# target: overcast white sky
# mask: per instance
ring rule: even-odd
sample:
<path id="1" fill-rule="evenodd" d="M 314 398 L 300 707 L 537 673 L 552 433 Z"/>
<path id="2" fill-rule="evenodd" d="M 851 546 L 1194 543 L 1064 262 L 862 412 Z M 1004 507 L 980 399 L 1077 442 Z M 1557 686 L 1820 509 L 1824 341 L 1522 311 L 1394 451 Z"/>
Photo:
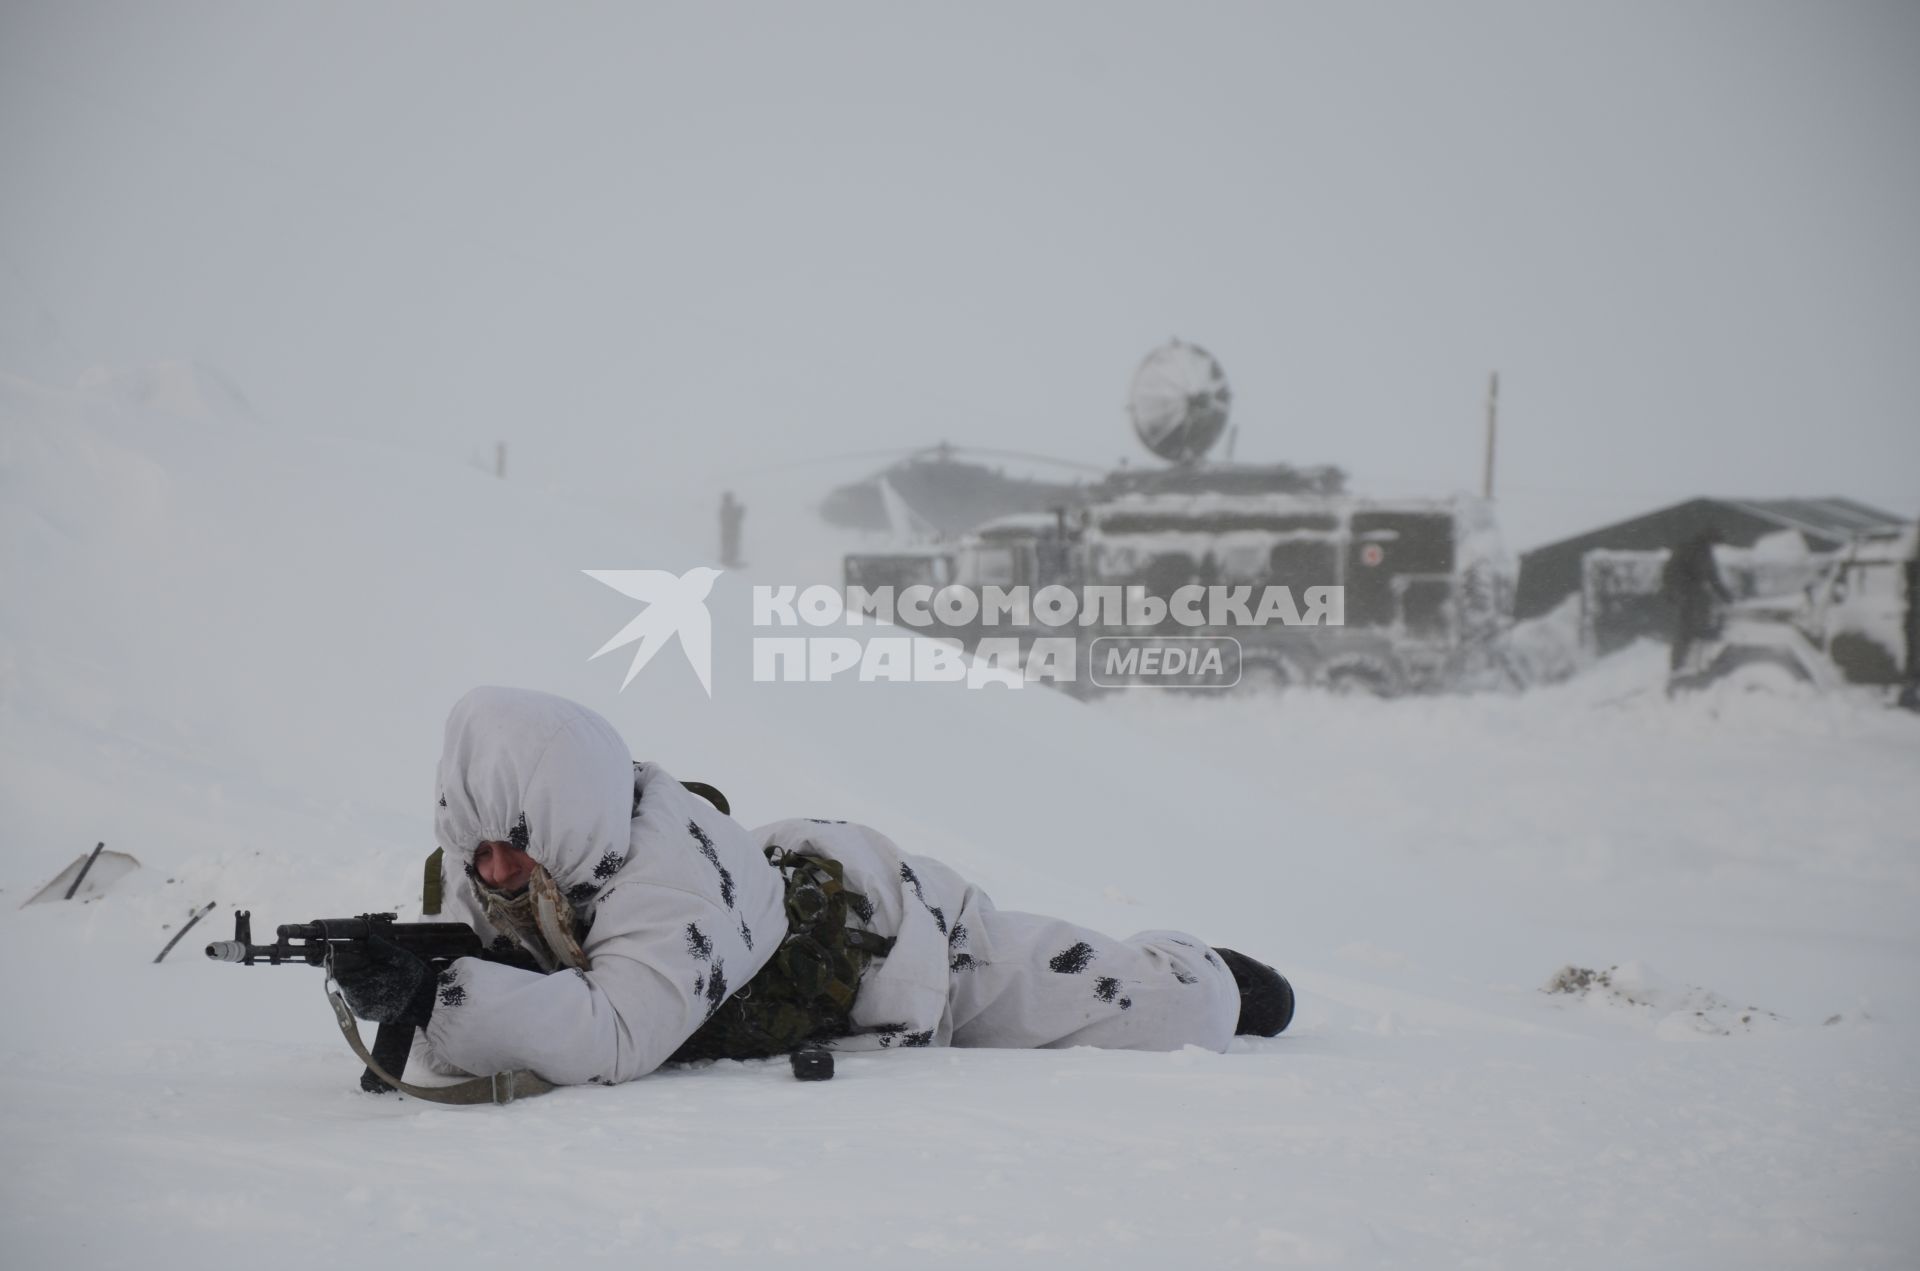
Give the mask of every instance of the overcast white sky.
<path id="1" fill-rule="evenodd" d="M 523 473 L 560 484 L 724 480 L 725 465 L 950 439 L 1104 462 L 1137 451 L 1123 421 L 1124 388 L 1138 357 L 1174 333 L 1213 349 L 1236 384 L 1240 458 L 1341 463 L 1369 494 L 1439 493 L 1477 486 L 1486 373 L 1503 372 L 1502 513 L 1521 547 L 1695 493 L 1849 495 L 1920 513 L 1920 6 L 1912 3 L 1258 4 L 1159 3 L 634 5 L 7 3 L 0 17 L 0 368 L 65 381 L 87 365 L 184 356 L 220 368 L 278 425 L 391 440 L 459 458 L 506 438 Z"/>

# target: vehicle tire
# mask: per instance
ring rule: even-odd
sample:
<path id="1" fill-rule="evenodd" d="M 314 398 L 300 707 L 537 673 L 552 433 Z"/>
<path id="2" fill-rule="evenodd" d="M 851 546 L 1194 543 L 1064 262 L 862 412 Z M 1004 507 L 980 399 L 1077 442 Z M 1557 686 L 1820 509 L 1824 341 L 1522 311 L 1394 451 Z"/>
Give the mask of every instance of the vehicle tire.
<path id="1" fill-rule="evenodd" d="M 1257 656 L 1249 655 L 1242 658 L 1240 682 L 1235 686 L 1235 695 L 1271 696 L 1299 686 L 1306 682 L 1298 667 L 1285 658 L 1274 656 Z"/>
<path id="2" fill-rule="evenodd" d="M 1332 660 L 1321 670 L 1320 683 L 1334 694 L 1349 696 L 1368 696 L 1385 699 L 1398 696 L 1405 690 L 1402 678 L 1391 664 L 1381 659 L 1363 655 L 1355 655 Z"/>

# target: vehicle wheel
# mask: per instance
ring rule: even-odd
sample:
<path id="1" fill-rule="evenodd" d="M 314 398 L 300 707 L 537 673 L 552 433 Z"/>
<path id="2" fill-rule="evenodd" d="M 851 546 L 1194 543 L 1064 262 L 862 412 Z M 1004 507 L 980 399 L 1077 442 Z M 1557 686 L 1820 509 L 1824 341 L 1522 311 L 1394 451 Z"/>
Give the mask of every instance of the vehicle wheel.
<path id="1" fill-rule="evenodd" d="M 1363 656 L 1339 659 L 1327 665 L 1321 673 L 1321 682 L 1330 691 L 1340 695 L 1388 698 L 1398 696 L 1404 690 L 1401 678 L 1391 665 L 1378 659 Z"/>
<path id="2" fill-rule="evenodd" d="M 1255 695 L 1275 695 L 1306 682 L 1296 666 L 1285 659 L 1276 657 L 1247 657 L 1242 661 L 1240 681 L 1235 687 L 1236 694 Z"/>

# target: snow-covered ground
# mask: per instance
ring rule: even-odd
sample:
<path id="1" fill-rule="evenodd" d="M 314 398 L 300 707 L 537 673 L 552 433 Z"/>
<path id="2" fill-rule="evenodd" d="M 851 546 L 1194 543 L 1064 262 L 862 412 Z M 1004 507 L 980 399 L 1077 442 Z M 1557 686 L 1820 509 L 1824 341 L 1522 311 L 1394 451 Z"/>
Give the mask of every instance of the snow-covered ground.
<path id="1" fill-rule="evenodd" d="M 273 432 L 212 376 L 178 365 L 96 377 L 75 392 L 0 380 L 0 915 L 1 1250 L 8 1267 L 818 1265 L 828 1257 L 965 1266 L 1911 1266 L 1920 1255 L 1920 930 L 1920 721 L 1864 696 L 1815 696 L 1756 674 L 1675 703 L 1659 694 L 1663 651 L 1635 648 L 1571 683 L 1518 698 L 1181 700 L 1144 692 L 1084 706 L 1049 691 L 746 683 L 747 583 L 833 552 L 791 503 L 750 497 L 757 570 L 716 585 L 713 699 L 671 651 L 619 694 L 624 656 L 586 661 L 632 606 L 579 570 L 702 564 L 713 493 L 637 477 L 633 506 L 606 512 L 405 452 Z M 1042 909 L 1119 932 L 1172 924 L 1277 963 L 1302 995 L 1293 1029 L 1226 1054 L 918 1051 L 843 1057 L 832 1083 L 797 1084 L 782 1064 L 725 1064 L 496 1108 L 456 1110 L 362 1095 L 311 970 L 211 965 L 197 954 L 245 906 L 262 926 L 388 907 L 415 914 L 441 716 L 477 681 L 565 692 L 610 715 L 639 754 L 724 788 L 749 824 L 791 814 L 859 817 L 979 878 L 1003 906 Z M 143 863 L 99 900 L 15 907 L 77 853 L 101 839 Z M 151 959 L 193 905 L 219 906 L 165 964 Z"/>

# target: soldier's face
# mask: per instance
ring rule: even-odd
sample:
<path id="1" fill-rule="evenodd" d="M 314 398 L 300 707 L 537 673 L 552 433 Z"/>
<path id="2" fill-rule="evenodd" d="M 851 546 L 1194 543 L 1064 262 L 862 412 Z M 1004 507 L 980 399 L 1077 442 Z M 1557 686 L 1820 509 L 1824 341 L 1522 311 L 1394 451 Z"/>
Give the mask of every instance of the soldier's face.
<path id="1" fill-rule="evenodd" d="M 530 854 L 507 843 L 482 841 L 475 849 L 474 862 L 476 871 L 487 885 L 494 890 L 511 893 L 523 889 L 529 882 L 536 863 Z"/>

